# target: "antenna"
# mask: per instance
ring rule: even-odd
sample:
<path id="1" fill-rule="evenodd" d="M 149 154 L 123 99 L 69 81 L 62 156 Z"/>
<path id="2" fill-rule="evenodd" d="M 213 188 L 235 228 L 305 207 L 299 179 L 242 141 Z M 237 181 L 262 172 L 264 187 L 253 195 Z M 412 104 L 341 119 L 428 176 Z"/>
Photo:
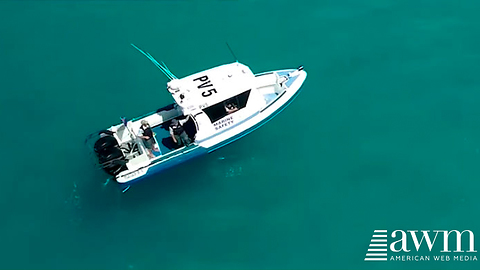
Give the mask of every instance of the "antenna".
<path id="1" fill-rule="evenodd" d="M 131 44 L 132 46 L 145 56 L 159 69 L 163 72 L 165 76 L 171 80 L 176 79 L 178 78 L 168 69 L 169 68 L 165 65 L 166 64 L 162 62 L 163 65 L 159 64 L 150 54 L 143 51 L 139 48 L 133 44 Z"/>
<path id="2" fill-rule="evenodd" d="M 236 62 L 238 62 L 238 60 L 233 51 L 229 45 L 227 41 L 226 44 L 231 53 L 235 59 Z"/>

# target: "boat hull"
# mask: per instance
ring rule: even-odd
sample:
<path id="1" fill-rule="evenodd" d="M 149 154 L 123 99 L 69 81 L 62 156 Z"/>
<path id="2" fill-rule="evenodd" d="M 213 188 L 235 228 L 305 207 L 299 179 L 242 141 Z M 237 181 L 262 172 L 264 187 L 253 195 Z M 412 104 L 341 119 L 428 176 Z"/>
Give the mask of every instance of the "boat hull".
<path id="1" fill-rule="evenodd" d="M 200 147 L 196 145 L 192 145 L 190 149 L 188 148 L 177 156 L 171 157 L 167 159 L 162 162 L 158 162 L 149 166 L 148 168 L 144 168 L 137 171 L 139 172 L 136 176 L 134 171 L 133 174 L 132 179 L 125 182 L 118 182 L 123 190 L 129 189 L 131 185 L 135 184 L 153 176 L 158 175 L 169 169 L 170 169 L 186 162 L 193 159 L 207 154 L 209 152 L 204 148 Z"/>

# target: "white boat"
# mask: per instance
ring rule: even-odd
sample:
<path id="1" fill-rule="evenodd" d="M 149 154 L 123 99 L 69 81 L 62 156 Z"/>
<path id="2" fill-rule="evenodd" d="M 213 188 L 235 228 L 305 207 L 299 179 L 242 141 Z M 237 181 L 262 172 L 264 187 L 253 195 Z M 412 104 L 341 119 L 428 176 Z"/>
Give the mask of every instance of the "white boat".
<path id="1" fill-rule="evenodd" d="M 149 58 L 170 80 L 166 85 L 173 98 L 174 103 L 140 117 L 129 120 L 122 119 L 122 122 L 107 129 L 92 134 L 88 139 L 95 142 L 93 148 L 99 165 L 119 183 L 125 192 L 134 183 L 191 159 L 214 151 L 254 131 L 286 108 L 298 95 L 307 75 L 303 68 L 278 70 L 254 74 L 249 67 L 238 62 L 222 65 L 178 79 L 164 64 L 160 64 L 148 54 L 135 47 Z M 183 127 L 192 143 L 186 145 L 176 146 L 168 129 L 174 119 L 184 121 Z M 145 140 L 137 135 L 144 119 L 148 122 L 153 133 L 154 152 L 146 148 Z"/>

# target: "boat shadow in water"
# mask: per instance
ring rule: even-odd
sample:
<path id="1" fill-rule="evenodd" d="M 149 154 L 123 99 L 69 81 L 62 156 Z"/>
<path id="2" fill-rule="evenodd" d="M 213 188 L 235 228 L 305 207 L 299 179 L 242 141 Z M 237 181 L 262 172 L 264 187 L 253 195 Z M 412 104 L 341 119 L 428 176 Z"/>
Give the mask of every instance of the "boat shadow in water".
<path id="1" fill-rule="evenodd" d="M 138 212 L 139 208 L 151 207 L 153 204 L 160 209 L 167 209 L 169 205 L 173 202 L 187 198 L 200 191 L 214 188 L 203 177 L 199 179 L 192 172 L 199 168 L 195 161 L 189 164 L 167 170 L 161 174 L 147 179 L 140 185 L 135 185 L 125 193 L 122 192 L 117 183 L 112 179 L 105 185 L 100 181 L 88 181 L 76 184 L 73 188 L 71 196 L 74 199 L 69 199 L 66 206 L 71 211 L 70 222 L 75 226 L 89 228 L 94 226 L 99 223 L 123 220 L 124 216 Z"/>
<path id="2" fill-rule="evenodd" d="M 183 198 L 188 197 L 192 194 L 196 194 L 205 190 L 213 189 L 214 184 L 208 176 L 200 171 L 211 163 L 211 160 L 195 159 L 185 164 L 181 167 L 176 167 L 168 169 L 160 174 L 146 179 L 139 185 L 133 185 L 127 192 L 123 193 L 121 198 L 123 206 L 128 208 L 135 209 L 151 204 L 158 204 L 167 203 Z"/>

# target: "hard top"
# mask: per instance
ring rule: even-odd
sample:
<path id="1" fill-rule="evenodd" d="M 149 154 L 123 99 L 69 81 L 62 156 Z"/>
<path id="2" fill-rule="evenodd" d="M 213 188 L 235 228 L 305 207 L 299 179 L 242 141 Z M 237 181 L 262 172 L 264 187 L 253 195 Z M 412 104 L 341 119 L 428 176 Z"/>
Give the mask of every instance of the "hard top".
<path id="1" fill-rule="evenodd" d="M 194 74 L 180 79 L 174 79 L 167 84 L 167 88 L 185 115 L 197 113 L 202 109 L 224 101 L 247 90 L 252 89 L 253 85 L 254 75 L 248 66 L 237 62 L 219 66 L 203 71 Z"/>

